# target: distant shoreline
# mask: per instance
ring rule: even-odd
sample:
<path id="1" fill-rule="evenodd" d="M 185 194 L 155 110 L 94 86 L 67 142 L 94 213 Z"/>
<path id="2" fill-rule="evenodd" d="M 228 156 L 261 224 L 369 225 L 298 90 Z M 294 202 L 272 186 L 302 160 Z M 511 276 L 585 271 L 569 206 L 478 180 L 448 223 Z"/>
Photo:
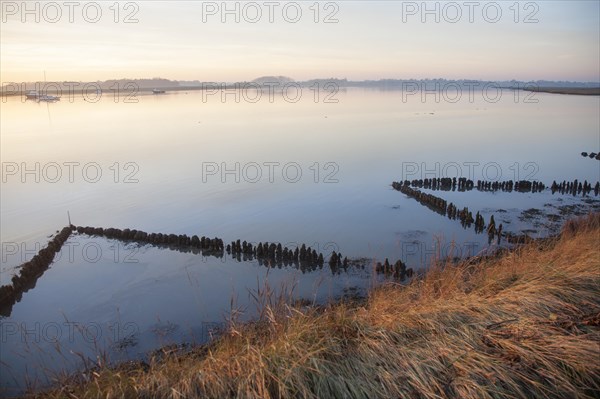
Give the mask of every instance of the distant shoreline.
<path id="1" fill-rule="evenodd" d="M 533 92 L 539 92 L 555 94 L 573 95 L 577 95 L 596 96 L 600 95 L 600 87 L 592 88 L 577 88 L 563 87 L 559 88 L 545 87 L 527 87 L 522 90 Z"/>
<path id="2" fill-rule="evenodd" d="M 117 90 L 107 87 L 101 87 L 101 92 L 125 96 L 129 95 L 134 96 L 141 93 L 152 94 L 153 89 L 159 89 L 168 92 L 176 92 L 214 90 L 230 90 L 242 88 L 261 88 L 265 90 L 281 90 L 281 87 L 273 86 L 258 86 L 251 82 L 240 82 L 227 84 L 213 83 L 207 83 L 207 85 L 179 86 L 135 87 L 121 87 Z M 600 87 L 544 87 L 526 86 L 521 88 L 513 87 L 506 87 L 498 86 L 502 89 L 555 94 L 571 95 L 600 96 Z M 80 88 L 72 89 L 65 87 L 58 90 L 52 87 L 44 91 L 45 94 L 61 94 L 68 93 L 68 95 L 93 95 L 94 91 Z M 342 84 L 336 85 L 337 89 L 360 88 L 385 89 L 402 90 L 401 86 L 386 87 L 385 85 L 377 85 L 367 86 L 350 82 L 345 82 Z M 29 90 L 22 90 L 7 92 L 3 89 L 0 93 L 0 97 L 25 96 Z M 310 82 L 293 82 L 300 87 L 316 87 Z M 421 86 L 416 89 L 423 89 Z M 473 87 L 468 87 L 468 89 L 473 89 Z"/>

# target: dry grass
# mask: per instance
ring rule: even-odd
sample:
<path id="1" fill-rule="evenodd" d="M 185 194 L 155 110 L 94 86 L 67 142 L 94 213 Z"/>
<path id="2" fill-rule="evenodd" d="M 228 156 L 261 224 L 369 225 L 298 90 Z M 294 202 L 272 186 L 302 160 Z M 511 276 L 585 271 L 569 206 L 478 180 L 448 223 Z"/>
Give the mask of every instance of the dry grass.
<path id="1" fill-rule="evenodd" d="M 46 397 L 96 398 L 101 397 L 190 398 L 194 397 L 289 398 L 579 398 L 600 397 L 600 214 L 566 225 L 565 234 L 554 242 L 534 243 L 496 259 L 435 268 L 426 275 L 407 286 L 390 285 L 376 289 L 363 304 L 342 303 L 322 309 L 299 310 L 280 301 L 266 306 L 260 320 L 253 324 L 232 327 L 228 333 L 208 347 L 198 348 L 192 353 L 168 356 L 152 361 L 148 370 L 139 368 L 101 369 L 88 382 L 74 382 L 48 393 Z"/>

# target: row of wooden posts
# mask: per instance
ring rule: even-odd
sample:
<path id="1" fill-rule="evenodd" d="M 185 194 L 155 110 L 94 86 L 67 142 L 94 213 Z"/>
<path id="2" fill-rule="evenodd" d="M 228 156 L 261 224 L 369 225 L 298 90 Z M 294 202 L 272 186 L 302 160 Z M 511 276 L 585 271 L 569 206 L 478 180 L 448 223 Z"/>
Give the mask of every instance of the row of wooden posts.
<path id="1" fill-rule="evenodd" d="M 14 275 L 11 280 L 11 284 L 0 286 L 0 314 L 4 316 L 9 316 L 13 305 L 21 299 L 23 293 L 34 287 L 37 280 L 49 267 L 53 260 L 73 231 L 72 227 L 66 226 L 50 240 L 46 247 L 42 248 L 31 260 L 24 263 L 19 267 L 19 273 Z"/>
<path id="2" fill-rule="evenodd" d="M 495 181 L 477 180 L 476 184 L 473 180 L 462 177 L 457 179 L 458 178 L 438 178 L 406 180 L 399 182 L 401 185 L 416 188 L 422 188 L 437 191 L 457 191 L 462 192 L 474 190 L 489 192 L 501 191 L 506 192 L 537 193 L 543 192 L 547 188 L 544 183 L 537 181 L 522 180 L 516 181 L 511 180 L 505 181 Z M 561 184 L 554 181 L 550 187 L 552 194 L 558 193 L 563 194 L 581 195 L 585 196 L 589 194 L 593 191 L 595 196 L 600 195 L 600 182 L 596 182 L 594 186 L 586 180 L 582 182 L 576 179 L 570 182 L 564 181 Z"/>
<path id="3" fill-rule="evenodd" d="M 48 268 L 66 241 L 73 232 L 146 245 L 148 244 L 161 247 L 166 247 L 184 252 L 191 252 L 205 256 L 223 257 L 225 252 L 238 260 L 258 260 L 259 264 L 269 267 L 294 266 L 304 271 L 323 267 L 325 260 L 323 254 L 304 244 L 294 249 L 287 248 L 279 243 L 259 243 L 254 245 L 246 241 L 237 240 L 225 246 L 223 239 L 206 237 L 158 233 L 148 233 L 140 230 L 128 229 L 74 226 L 65 227 L 50 240 L 46 247 L 42 248 L 33 258 L 17 267 L 19 273 L 13 276 L 10 284 L 0 286 L 0 314 L 9 315 L 14 304 L 21 299 L 23 293 L 34 287 L 37 280 Z M 350 264 L 348 257 L 343 257 L 341 253 L 333 251 L 327 262 L 334 274 L 340 272 L 340 268 L 346 269 Z"/>
<path id="4" fill-rule="evenodd" d="M 580 195 L 585 196 L 591 193 L 592 189 L 594 191 L 594 195 L 598 196 L 600 192 L 600 182 L 598 182 L 593 186 L 585 180 L 583 183 L 576 179 L 571 182 L 563 181 L 562 183 L 558 183 L 554 181 L 550 188 L 553 194 L 556 192 L 563 194 Z"/>
<path id="5" fill-rule="evenodd" d="M 582 152 L 581 155 L 583 157 L 588 157 L 591 159 L 593 159 L 600 160 L 600 152 L 598 153 L 592 152 L 588 154 L 588 152 Z"/>
<path id="6" fill-rule="evenodd" d="M 411 278 L 413 275 L 413 268 L 407 268 L 405 263 L 400 260 L 396 261 L 392 266 L 387 257 L 384 262 L 385 263 L 377 262 L 375 269 L 376 273 L 381 274 L 388 276 L 392 276 L 396 279 L 403 280 L 407 278 Z"/>
<path id="7" fill-rule="evenodd" d="M 439 214 L 453 220 L 458 220 L 464 228 L 469 228 L 474 225 L 476 234 L 487 232 L 490 244 L 495 238 L 499 245 L 503 236 L 509 243 L 517 243 L 526 241 L 526 238 L 503 232 L 503 224 L 497 226 L 493 215 L 491 215 L 489 223 L 486 225 L 484 218 L 477 211 L 475 218 L 467 206 L 461 209 L 452 203 L 449 203 L 445 200 L 432 194 L 423 192 L 417 189 L 411 188 L 412 183 L 407 184 L 400 182 L 393 182 L 392 186 L 395 190 L 399 191 Z"/>

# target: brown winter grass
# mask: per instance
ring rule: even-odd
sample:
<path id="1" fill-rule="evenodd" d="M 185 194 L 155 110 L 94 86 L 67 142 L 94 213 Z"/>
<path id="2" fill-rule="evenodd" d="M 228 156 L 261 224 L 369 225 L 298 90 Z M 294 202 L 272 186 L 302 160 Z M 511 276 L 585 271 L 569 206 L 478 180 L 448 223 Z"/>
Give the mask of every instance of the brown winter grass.
<path id="1" fill-rule="evenodd" d="M 560 239 L 530 244 L 499 258 L 433 267 L 427 274 L 406 286 L 391 284 L 373 290 L 364 302 L 342 303 L 319 309 L 296 308 L 281 301 L 264 307 L 260 320 L 254 324 L 233 325 L 227 333 L 206 347 L 200 347 L 187 354 L 167 355 L 152 361 L 148 370 L 137 367 L 104 368 L 96 371 L 89 381 L 76 380 L 46 393 L 45 397 L 95 398 L 100 397 L 190 398 L 195 397 L 290 398 L 592 398 L 600 395 L 600 214 L 566 224 Z"/>

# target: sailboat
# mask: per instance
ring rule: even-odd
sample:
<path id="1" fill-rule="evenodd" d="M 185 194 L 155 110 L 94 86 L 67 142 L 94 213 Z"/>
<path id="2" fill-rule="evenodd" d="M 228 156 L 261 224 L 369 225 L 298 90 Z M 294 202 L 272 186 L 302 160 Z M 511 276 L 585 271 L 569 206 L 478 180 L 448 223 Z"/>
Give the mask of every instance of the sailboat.
<path id="1" fill-rule="evenodd" d="M 27 100 L 37 100 L 40 96 L 39 92 L 36 90 L 29 90 L 25 95 Z"/>
<path id="2" fill-rule="evenodd" d="M 60 97 L 46 94 L 41 94 L 36 91 L 31 91 L 26 94 L 26 98 L 30 98 L 29 95 L 37 95 L 37 100 L 38 102 L 42 101 L 47 102 L 53 102 L 60 101 Z M 44 85 L 46 82 L 46 73 L 44 70 Z"/>
<path id="3" fill-rule="evenodd" d="M 38 100 L 39 101 L 49 102 L 53 102 L 60 101 L 60 97 L 51 95 L 39 95 Z"/>

